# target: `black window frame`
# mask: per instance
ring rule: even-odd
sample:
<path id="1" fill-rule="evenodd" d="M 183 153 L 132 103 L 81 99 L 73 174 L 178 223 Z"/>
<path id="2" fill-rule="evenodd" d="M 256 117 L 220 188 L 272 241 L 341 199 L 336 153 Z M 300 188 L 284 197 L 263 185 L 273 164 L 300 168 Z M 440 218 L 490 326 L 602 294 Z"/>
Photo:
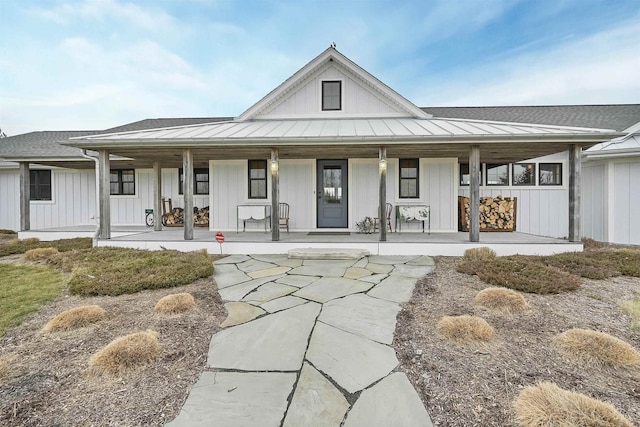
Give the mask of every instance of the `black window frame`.
<path id="1" fill-rule="evenodd" d="M 559 162 L 548 162 L 546 163 L 538 163 L 538 184 L 541 186 L 563 186 L 563 163 Z M 545 165 L 550 165 L 559 166 L 559 173 L 557 174 L 560 182 L 547 183 L 543 182 L 542 177 L 543 166 L 547 166 Z"/>
<path id="2" fill-rule="evenodd" d="M 194 181 L 193 185 L 194 191 L 194 195 L 209 195 L 209 168 L 193 168 L 193 179 Z M 178 184 L 179 188 L 179 194 L 182 195 L 183 193 L 183 188 L 184 172 L 183 168 L 179 168 Z M 207 192 L 198 192 L 198 183 L 206 183 Z M 206 175 L 206 180 L 198 180 L 198 175 Z"/>
<path id="3" fill-rule="evenodd" d="M 30 181 L 30 201 L 52 201 L 52 174 L 50 169 L 34 169 L 29 171 Z"/>
<path id="4" fill-rule="evenodd" d="M 467 183 L 463 182 L 463 175 L 469 175 L 469 180 L 470 178 L 470 167 L 469 163 L 460 163 L 459 166 L 459 185 L 462 186 L 469 186 L 471 182 Z M 482 186 L 483 184 L 482 168 L 481 166 L 478 172 L 479 172 L 479 185 Z M 463 174 L 462 170 L 463 166 L 466 166 L 467 170 L 467 174 Z"/>
<path id="5" fill-rule="evenodd" d="M 248 198 L 254 200 L 264 200 L 268 198 L 267 169 L 267 159 L 248 159 Z M 252 181 L 264 181 L 264 186 L 265 192 L 264 196 L 259 195 L 255 197 L 252 193 Z M 252 170 L 264 170 L 264 178 L 252 178 Z M 253 167 L 253 165 L 256 165 L 260 163 L 260 167 Z"/>
<path id="6" fill-rule="evenodd" d="M 512 171 L 512 186 L 536 186 L 536 163 L 530 162 L 521 162 L 519 163 L 513 163 L 511 173 Z M 530 165 L 532 170 L 531 174 L 532 182 L 528 183 L 520 183 L 516 181 L 516 172 L 515 170 L 516 166 L 525 166 L 525 168 Z"/>
<path id="7" fill-rule="evenodd" d="M 323 80 L 321 83 L 321 100 L 322 106 L 321 104 L 322 111 L 342 111 L 342 80 Z M 338 84 L 338 108 L 329 108 L 325 106 L 325 84 Z"/>
<path id="8" fill-rule="evenodd" d="M 494 164 L 485 164 L 486 170 L 486 177 L 485 181 L 487 186 L 509 186 L 510 184 L 509 171 L 509 163 L 498 163 Z M 489 169 L 497 167 L 502 167 L 502 166 L 506 167 L 507 178 L 507 182 L 505 183 L 501 183 L 493 184 L 489 182 Z"/>
<path id="9" fill-rule="evenodd" d="M 420 194 L 420 189 L 419 180 L 420 182 L 419 159 L 417 158 L 405 158 L 399 159 L 398 166 L 399 188 L 399 198 L 404 199 L 418 199 Z M 403 185 L 402 185 L 404 181 L 415 181 L 415 195 L 403 195 Z M 415 177 L 403 177 L 403 169 L 415 169 Z M 407 167 L 403 167 L 403 162 L 415 162 L 415 166 Z"/>
<path id="10" fill-rule="evenodd" d="M 136 176 L 135 169 L 128 168 L 126 169 L 110 169 L 110 195 L 117 196 L 130 196 L 136 194 Z M 123 181 L 123 172 L 131 172 L 131 176 L 133 177 L 133 181 Z M 133 192 L 124 192 L 124 185 L 133 183 Z M 117 192 L 112 192 L 112 184 L 117 184 L 118 188 Z M 117 175 L 117 180 L 113 182 L 112 178 L 114 174 Z"/>

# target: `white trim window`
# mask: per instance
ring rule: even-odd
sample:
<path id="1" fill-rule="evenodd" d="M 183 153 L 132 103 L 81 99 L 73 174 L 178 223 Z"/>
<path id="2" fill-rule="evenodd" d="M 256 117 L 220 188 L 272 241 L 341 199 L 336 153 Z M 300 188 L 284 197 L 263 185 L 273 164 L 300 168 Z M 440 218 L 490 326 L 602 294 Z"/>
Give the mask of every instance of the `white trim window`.
<path id="1" fill-rule="evenodd" d="M 342 111 L 342 81 L 338 80 L 327 80 L 321 82 L 322 111 Z"/>

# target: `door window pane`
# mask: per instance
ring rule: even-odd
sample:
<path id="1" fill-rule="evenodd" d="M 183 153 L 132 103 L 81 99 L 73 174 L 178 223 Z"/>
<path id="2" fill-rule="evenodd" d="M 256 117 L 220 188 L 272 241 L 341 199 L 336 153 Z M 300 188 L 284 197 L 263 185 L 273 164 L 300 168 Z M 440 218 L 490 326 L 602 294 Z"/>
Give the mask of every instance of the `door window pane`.
<path id="1" fill-rule="evenodd" d="M 342 197 L 342 170 L 340 166 L 325 166 L 323 173 L 323 195 L 324 203 L 341 203 Z"/>
<path id="2" fill-rule="evenodd" d="M 535 163 L 517 163 L 513 165 L 513 185 L 535 185 L 535 174 L 536 170 Z"/>

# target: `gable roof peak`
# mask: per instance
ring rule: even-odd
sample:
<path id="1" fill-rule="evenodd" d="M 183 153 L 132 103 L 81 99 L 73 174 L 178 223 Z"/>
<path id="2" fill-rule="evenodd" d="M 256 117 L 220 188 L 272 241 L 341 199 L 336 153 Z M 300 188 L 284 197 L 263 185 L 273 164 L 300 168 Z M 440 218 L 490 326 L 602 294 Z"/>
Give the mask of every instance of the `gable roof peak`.
<path id="1" fill-rule="evenodd" d="M 337 50 L 335 43 L 334 41 L 330 46 L 256 103 L 235 119 L 239 121 L 245 121 L 254 118 L 266 110 L 285 95 L 304 81 L 308 77 L 330 62 L 334 62 L 342 67 L 361 81 L 366 82 L 369 87 L 373 88 L 384 97 L 392 102 L 411 116 L 415 118 L 429 118 L 433 116 L 418 107 Z"/>

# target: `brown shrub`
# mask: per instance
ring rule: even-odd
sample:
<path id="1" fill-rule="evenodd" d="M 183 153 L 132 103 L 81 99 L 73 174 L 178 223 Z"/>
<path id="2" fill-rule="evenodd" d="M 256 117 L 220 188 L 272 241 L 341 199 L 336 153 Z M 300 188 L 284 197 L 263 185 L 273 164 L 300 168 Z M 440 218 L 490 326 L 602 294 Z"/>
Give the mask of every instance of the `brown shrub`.
<path id="1" fill-rule="evenodd" d="M 58 254 L 59 254 L 58 249 L 51 247 L 44 248 L 37 248 L 29 250 L 24 253 L 24 258 L 30 261 L 45 261 L 49 258 Z"/>
<path id="2" fill-rule="evenodd" d="M 106 374 L 118 375 L 151 363 L 157 359 L 161 351 L 161 347 L 157 338 L 159 333 L 149 330 L 148 331 L 135 333 L 122 337 L 116 339 L 96 353 L 90 358 L 89 365 L 94 373 L 99 375 Z"/>
<path id="3" fill-rule="evenodd" d="M 463 259 L 467 261 L 480 260 L 490 260 L 496 258 L 496 255 L 495 251 L 487 247 L 482 247 L 478 248 L 473 248 L 465 250 L 464 254 Z"/>
<path id="4" fill-rule="evenodd" d="M 28 239 L 23 239 L 19 241 L 26 245 L 35 244 L 39 243 L 41 241 L 37 238 L 26 238 Z"/>
<path id="5" fill-rule="evenodd" d="M 566 356 L 574 358 L 598 365 L 603 365 L 629 367 L 640 367 L 640 353 L 626 342 L 608 334 L 595 331 L 575 328 L 564 332 L 556 336 L 555 341 L 557 345 Z"/>
<path id="6" fill-rule="evenodd" d="M 193 296 L 188 293 L 179 293 L 165 296 L 158 301 L 154 308 L 154 311 L 165 314 L 180 314 L 195 308 L 195 302 Z"/>
<path id="7" fill-rule="evenodd" d="M 519 293 L 509 289 L 496 287 L 491 287 L 481 291 L 475 296 L 474 301 L 479 305 L 497 314 L 514 315 L 525 311 L 529 309 L 529 306 L 524 297 Z"/>
<path id="8" fill-rule="evenodd" d="M 516 415 L 516 423 L 523 427 L 545 426 L 550 427 L 585 427 L 589 426 L 598 427 L 613 426 L 630 427 L 634 425 L 617 411 L 612 405 L 589 397 L 585 395 L 564 390 L 551 382 L 543 382 L 537 385 L 524 388 L 514 402 L 514 407 Z"/>
<path id="9" fill-rule="evenodd" d="M 466 343 L 482 341 L 487 342 L 492 340 L 494 335 L 494 329 L 482 318 L 475 316 L 462 315 L 464 316 L 445 316 L 441 318 L 437 325 L 436 330 L 439 334 L 449 339 L 459 342 Z"/>
<path id="10" fill-rule="evenodd" d="M 78 307 L 62 312 L 47 323 L 43 329 L 46 332 L 54 332 L 73 329 L 83 327 L 93 323 L 95 323 L 103 319 L 106 313 L 102 308 L 96 305 Z"/>

